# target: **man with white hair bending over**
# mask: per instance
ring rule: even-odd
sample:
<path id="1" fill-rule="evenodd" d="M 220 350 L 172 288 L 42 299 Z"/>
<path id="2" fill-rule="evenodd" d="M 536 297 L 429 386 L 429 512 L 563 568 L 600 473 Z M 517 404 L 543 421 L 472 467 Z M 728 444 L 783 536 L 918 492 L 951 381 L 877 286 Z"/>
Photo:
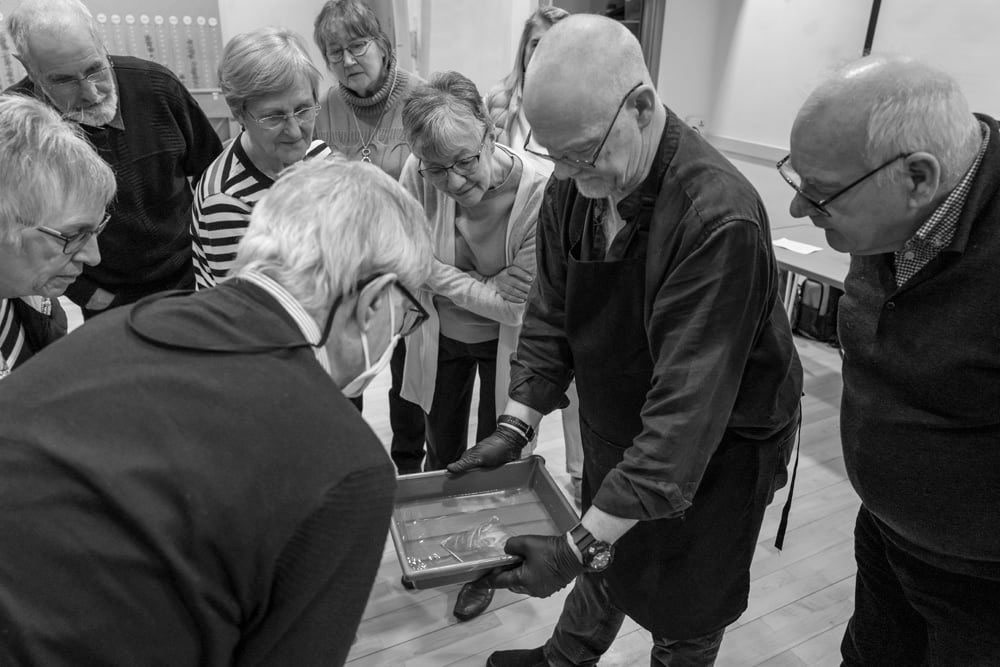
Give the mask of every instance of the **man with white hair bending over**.
<path id="1" fill-rule="evenodd" d="M 342 665 L 347 656 L 384 550 L 395 489 L 394 468 L 377 437 L 344 395 L 358 393 L 389 361 L 395 344 L 428 317 L 411 293 L 427 279 L 433 257 L 421 208 L 392 178 L 370 164 L 315 160 L 293 165 L 256 206 L 229 278 L 216 287 L 195 293 L 162 293 L 94 319 L 0 384 L 0 665 L 168 665 L 180 667 Z"/>
<path id="2" fill-rule="evenodd" d="M 65 294 L 83 309 L 84 318 L 133 301 L 159 290 L 193 288 L 194 280 L 189 232 L 193 185 L 221 150 L 220 140 L 201 109 L 176 76 L 159 64 L 131 57 L 109 55 L 98 34 L 92 15 L 79 0 L 23 0 L 6 18 L 16 56 L 27 71 L 27 77 L 8 90 L 40 99 L 79 125 L 117 176 L 118 190 L 106 231 L 98 240 L 103 260 L 99 266 L 87 266 Z"/>

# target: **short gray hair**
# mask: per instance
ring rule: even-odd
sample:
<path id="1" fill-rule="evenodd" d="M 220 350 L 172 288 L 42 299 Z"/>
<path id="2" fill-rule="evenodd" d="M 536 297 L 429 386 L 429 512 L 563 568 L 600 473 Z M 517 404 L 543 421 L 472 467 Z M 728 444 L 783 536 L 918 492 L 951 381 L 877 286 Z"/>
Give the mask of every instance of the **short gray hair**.
<path id="1" fill-rule="evenodd" d="M 407 140 L 411 147 L 418 145 L 432 148 L 436 153 L 447 154 L 455 150 L 465 131 L 464 125 L 470 122 L 482 128 L 494 128 L 479 90 L 471 80 L 456 71 L 434 73 L 426 84 L 415 87 L 403 108 L 402 121 Z"/>
<path id="2" fill-rule="evenodd" d="M 855 61 L 841 68 L 808 99 L 802 110 L 808 114 L 832 97 L 848 100 L 858 109 L 865 132 L 864 161 L 871 169 L 898 155 L 918 151 L 925 151 L 935 156 L 941 167 L 941 182 L 946 187 L 957 185 L 982 142 L 979 124 L 956 80 L 946 73 L 908 57 L 872 55 Z M 904 168 L 899 162 L 873 177 L 880 186 L 900 177 Z"/>
<path id="3" fill-rule="evenodd" d="M 272 27 L 266 27 L 234 36 L 226 45 L 218 69 L 220 87 L 229 106 L 234 113 L 241 113 L 245 108 L 246 104 L 254 100 L 288 91 L 301 78 L 305 78 L 309 83 L 313 93 L 314 100 L 318 100 L 318 89 L 322 74 L 312 62 L 303 39 L 294 31 Z"/>
<path id="4" fill-rule="evenodd" d="M 21 58 L 26 67 L 33 61 L 29 45 L 30 34 L 41 32 L 64 32 L 84 26 L 89 32 L 97 50 L 108 53 L 98 31 L 96 23 L 89 9 L 80 0 L 24 0 L 15 7 L 7 17 L 7 30 L 11 37 L 15 53 Z"/>
<path id="5" fill-rule="evenodd" d="M 59 207 L 68 202 L 79 205 L 83 208 L 105 209 L 115 195 L 116 183 L 113 171 L 84 137 L 78 126 L 62 119 L 56 111 L 40 101 L 22 95 L 4 94 L 0 97 L 0 190 L 0 241 L 19 244 L 21 228 L 38 226 Z"/>
<path id="6" fill-rule="evenodd" d="M 351 292 L 359 281 L 370 276 L 392 272 L 408 287 L 417 288 L 423 285 L 430 273 L 433 257 L 425 216 L 418 202 L 397 182 L 374 165 L 333 158 L 302 161 L 288 168 L 254 207 L 246 234 L 240 242 L 230 277 L 237 277 L 250 271 L 258 271 L 272 278 L 290 292 L 318 322 L 325 317 L 336 298 Z"/>
<path id="7" fill-rule="evenodd" d="M 395 53 L 394 43 L 384 31 L 376 14 L 369 6 L 359 0 L 327 0 L 323 6 L 314 23 L 314 40 L 323 55 L 328 69 L 333 69 L 326 57 L 326 53 L 333 34 L 339 24 L 352 39 L 371 37 L 376 41 L 382 51 L 384 59 L 383 65 L 387 67 L 391 56 Z"/>

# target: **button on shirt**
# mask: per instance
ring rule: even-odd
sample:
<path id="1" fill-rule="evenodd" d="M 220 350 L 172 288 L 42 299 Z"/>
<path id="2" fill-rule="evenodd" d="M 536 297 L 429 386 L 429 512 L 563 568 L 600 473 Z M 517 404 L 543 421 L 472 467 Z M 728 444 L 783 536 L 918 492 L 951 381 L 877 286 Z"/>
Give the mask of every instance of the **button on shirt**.
<path id="1" fill-rule="evenodd" d="M 982 136 L 982 140 L 977 157 L 961 181 L 901 249 L 895 252 L 894 261 L 895 279 L 897 287 L 901 287 L 951 243 L 957 228 L 957 224 L 989 141 L 990 131 L 987 125 L 980 123 Z"/>

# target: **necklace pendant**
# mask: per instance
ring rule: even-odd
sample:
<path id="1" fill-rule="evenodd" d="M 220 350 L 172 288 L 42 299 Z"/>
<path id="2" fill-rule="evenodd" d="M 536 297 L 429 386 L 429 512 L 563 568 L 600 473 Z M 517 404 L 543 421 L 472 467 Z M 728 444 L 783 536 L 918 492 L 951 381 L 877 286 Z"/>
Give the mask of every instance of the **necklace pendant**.
<path id="1" fill-rule="evenodd" d="M 5 363 L 0 365 L 0 379 L 7 377 L 11 371 Z"/>
<path id="2" fill-rule="evenodd" d="M 361 152 L 361 160 L 364 162 L 372 163 L 371 156 L 372 152 L 368 146 L 363 146 Z"/>

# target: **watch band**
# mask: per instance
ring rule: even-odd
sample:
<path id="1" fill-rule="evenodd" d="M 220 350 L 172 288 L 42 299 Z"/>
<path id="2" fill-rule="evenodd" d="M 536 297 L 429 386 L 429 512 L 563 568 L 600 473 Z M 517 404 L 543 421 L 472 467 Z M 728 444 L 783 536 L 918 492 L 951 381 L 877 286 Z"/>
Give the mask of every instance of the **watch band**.
<path id="1" fill-rule="evenodd" d="M 502 414 L 497 417 L 497 424 L 511 427 L 525 437 L 526 441 L 530 442 L 535 436 L 535 430 L 528 424 L 522 420 L 513 416 L 505 414 Z"/>
<path id="2" fill-rule="evenodd" d="M 612 545 L 597 539 L 580 523 L 579 523 L 570 530 L 570 535 L 581 555 L 584 567 L 590 572 L 600 572 L 605 570 L 610 564 L 613 558 L 614 549 Z"/>

